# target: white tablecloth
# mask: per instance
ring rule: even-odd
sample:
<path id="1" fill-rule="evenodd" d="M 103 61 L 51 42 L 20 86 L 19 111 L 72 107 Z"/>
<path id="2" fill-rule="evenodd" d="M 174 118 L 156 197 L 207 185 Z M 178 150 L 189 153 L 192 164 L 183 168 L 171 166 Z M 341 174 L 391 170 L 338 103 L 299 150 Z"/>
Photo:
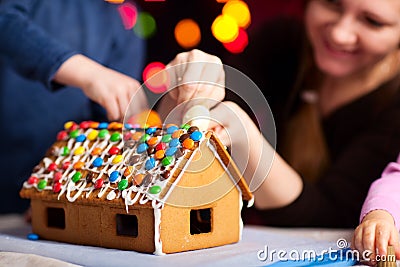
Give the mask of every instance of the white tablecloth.
<path id="1" fill-rule="evenodd" d="M 32 258 L 46 261 L 46 257 L 60 260 L 50 266 L 72 266 L 68 263 L 86 266 L 144 266 L 148 267 L 155 266 L 225 266 L 264 266 L 278 260 L 276 254 L 269 254 L 273 251 L 279 252 L 281 250 L 287 252 L 287 258 L 294 256 L 298 252 L 300 256 L 302 252 L 313 250 L 317 254 L 329 249 L 338 249 L 336 241 L 340 238 L 350 242 L 352 229 L 337 230 L 319 229 L 304 229 L 292 228 L 288 229 L 267 227 L 244 226 L 242 240 L 238 243 L 214 248 L 159 256 L 128 251 L 87 246 L 82 246 L 44 240 L 32 241 L 26 238 L 27 234 L 31 232 L 30 226 L 24 223 L 20 216 L 0 216 L 0 252 L 0 265 L 5 262 L 9 265 L 11 257 L 15 257 L 21 261 Z M 268 254 L 274 256 L 265 259 L 265 254 L 259 251 L 268 249 Z M 18 266 L 24 265 L 20 262 Z M 33 255 L 44 256 L 39 257 Z"/>

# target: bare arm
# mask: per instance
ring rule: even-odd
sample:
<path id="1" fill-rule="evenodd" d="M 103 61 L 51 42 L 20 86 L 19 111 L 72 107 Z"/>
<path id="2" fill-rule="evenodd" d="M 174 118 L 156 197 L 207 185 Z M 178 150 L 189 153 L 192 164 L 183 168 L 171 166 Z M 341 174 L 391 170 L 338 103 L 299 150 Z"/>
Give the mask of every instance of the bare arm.
<path id="1" fill-rule="evenodd" d="M 294 201 L 300 194 L 303 188 L 303 183 L 299 174 L 284 161 L 262 135 L 256 126 L 247 114 L 238 106 L 234 103 L 230 102 L 224 102 L 211 111 L 212 117 L 214 120 L 211 125 L 218 136 L 225 145 L 231 145 L 232 154 L 239 167 L 244 173 L 243 175 L 249 184 L 251 190 L 258 189 L 254 192 L 256 207 L 263 209 L 283 207 Z"/>

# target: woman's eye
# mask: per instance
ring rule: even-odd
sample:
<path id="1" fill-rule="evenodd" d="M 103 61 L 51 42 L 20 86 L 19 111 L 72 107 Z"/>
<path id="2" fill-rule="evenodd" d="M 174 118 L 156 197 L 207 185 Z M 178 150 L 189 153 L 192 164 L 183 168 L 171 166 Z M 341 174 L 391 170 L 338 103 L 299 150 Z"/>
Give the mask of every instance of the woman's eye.
<path id="1" fill-rule="evenodd" d="M 378 28 L 383 26 L 384 24 L 372 18 L 366 17 L 365 19 L 367 23 L 371 26 Z"/>
<path id="2" fill-rule="evenodd" d="M 336 9 L 341 8 L 342 2 L 341 4 L 341 0 L 322 0 L 322 1 L 325 5 L 326 7 Z"/>
<path id="3" fill-rule="evenodd" d="M 323 0 L 326 2 L 333 5 L 339 5 L 340 4 L 340 0 Z"/>

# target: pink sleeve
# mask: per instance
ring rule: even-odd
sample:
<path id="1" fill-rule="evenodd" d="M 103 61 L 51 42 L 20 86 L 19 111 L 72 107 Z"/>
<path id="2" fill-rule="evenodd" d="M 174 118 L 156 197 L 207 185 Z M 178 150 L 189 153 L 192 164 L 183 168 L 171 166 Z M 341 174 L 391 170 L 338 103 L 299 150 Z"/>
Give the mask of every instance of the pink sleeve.
<path id="1" fill-rule="evenodd" d="M 380 209 L 388 211 L 393 217 L 397 228 L 400 229 L 400 154 L 397 162 L 393 162 L 388 165 L 385 169 L 383 173 L 381 178 L 372 183 L 370 188 L 366 199 L 363 205 L 360 217 L 360 223 L 365 215 L 374 210 Z"/>

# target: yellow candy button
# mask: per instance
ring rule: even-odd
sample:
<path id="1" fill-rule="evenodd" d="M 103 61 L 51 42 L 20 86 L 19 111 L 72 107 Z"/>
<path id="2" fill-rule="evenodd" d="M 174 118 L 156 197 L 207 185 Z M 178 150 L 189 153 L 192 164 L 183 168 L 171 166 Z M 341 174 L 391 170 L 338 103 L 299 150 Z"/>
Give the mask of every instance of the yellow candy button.
<path id="1" fill-rule="evenodd" d="M 96 139 L 98 135 L 98 131 L 96 130 L 92 130 L 88 135 L 88 137 L 87 135 L 88 140 L 92 141 Z"/>
<path id="2" fill-rule="evenodd" d="M 85 148 L 81 146 L 79 147 L 74 151 L 74 155 L 80 155 L 84 153 L 85 152 Z"/>
<path id="3" fill-rule="evenodd" d="M 116 155 L 112 161 L 113 165 L 114 164 L 120 163 L 123 159 L 123 156 L 121 155 L 117 155 L 117 157 Z"/>

